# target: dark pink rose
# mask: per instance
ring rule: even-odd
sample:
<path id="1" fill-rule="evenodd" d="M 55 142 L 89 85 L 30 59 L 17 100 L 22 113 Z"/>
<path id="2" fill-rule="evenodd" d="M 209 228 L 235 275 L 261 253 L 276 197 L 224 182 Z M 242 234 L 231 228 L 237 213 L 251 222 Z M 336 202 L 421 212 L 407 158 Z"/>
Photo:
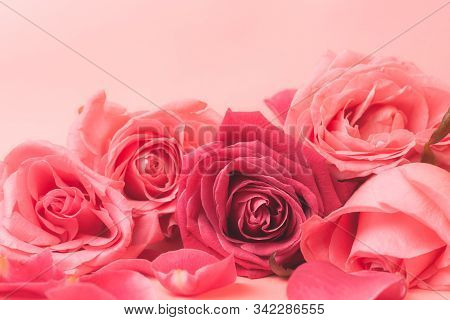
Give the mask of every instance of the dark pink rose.
<path id="1" fill-rule="evenodd" d="M 218 141 L 204 146 L 185 156 L 180 192 L 176 215 L 185 247 L 203 250 L 221 259 L 234 255 L 239 275 L 255 278 L 265 276 L 273 273 L 269 264 L 269 257 L 276 252 L 277 262 L 284 265 L 298 265 L 302 260 L 299 248 L 302 222 L 314 215 L 324 216 L 342 205 L 352 192 L 354 187 L 354 183 L 339 183 L 331 177 L 326 162 L 309 147 L 300 145 L 295 142 L 281 130 L 273 126 L 259 112 L 247 113 L 234 113 L 229 109 L 220 128 Z"/>
<path id="2" fill-rule="evenodd" d="M 218 116 L 213 110 L 207 109 L 207 105 L 203 102 L 195 100 L 188 100 L 169 104 L 163 107 L 166 111 L 151 112 L 143 111 L 131 113 L 124 108 L 106 100 L 105 92 L 101 92 L 92 98 L 83 108 L 79 117 L 73 125 L 69 138 L 69 146 L 81 159 L 85 163 L 98 172 L 107 177 L 122 183 L 121 192 L 129 201 L 135 217 L 145 214 L 155 215 L 161 218 L 161 228 L 165 231 L 173 225 L 170 216 L 175 210 L 179 179 L 182 163 L 182 158 L 185 153 L 212 139 L 215 133 Z"/>
<path id="3" fill-rule="evenodd" d="M 4 196 L 0 203 L 0 254 L 19 260 L 26 260 L 29 256 L 48 250 L 61 268 L 69 273 L 83 274 L 99 268 L 117 259 L 127 257 L 136 257 L 154 237 L 151 227 L 155 224 L 153 216 L 146 216 L 134 221 L 127 201 L 117 189 L 117 183 L 94 172 L 69 153 L 67 149 L 44 142 L 29 142 L 18 146 L 7 155 L 4 161 L 5 178 L 0 188 Z"/>
<path id="4" fill-rule="evenodd" d="M 285 124 L 285 131 L 298 138 L 305 139 L 335 167 L 336 174 L 339 179 L 348 179 L 356 177 L 365 177 L 405 163 L 418 160 L 420 155 L 416 148 L 418 135 L 427 141 L 431 132 L 427 130 L 439 124 L 450 105 L 450 89 L 437 81 L 421 72 L 414 64 L 393 58 L 370 57 L 347 51 L 339 54 L 327 53 L 319 64 L 313 77 L 297 92 L 289 110 Z M 440 149 L 444 147 L 435 146 Z"/>

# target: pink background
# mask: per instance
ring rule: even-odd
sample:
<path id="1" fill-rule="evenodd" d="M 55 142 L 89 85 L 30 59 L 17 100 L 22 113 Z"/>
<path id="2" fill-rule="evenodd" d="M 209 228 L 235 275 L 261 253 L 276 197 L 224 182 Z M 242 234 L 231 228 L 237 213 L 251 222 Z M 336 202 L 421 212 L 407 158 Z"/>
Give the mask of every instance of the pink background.
<path id="1" fill-rule="evenodd" d="M 182 1 L 169 0 L 135 1 L 82 1 L 2 0 L 7 4 L 159 105 L 180 98 L 201 98 L 221 112 L 228 107 L 236 109 L 263 109 L 262 99 L 285 87 L 298 87 L 310 73 L 319 56 L 328 49 L 336 50 L 349 49 L 370 53 L 443 4 L 445 0 L 409 1 L 376 0 L 370 1 L 353 0 L 341 1 L 326 0 L 294 1 L 206 1 L 202 0 Z M 106 89 L 109 98 L 126 106 L 130 109 L 151 108 L 149 103 L 51 38 L 0 4 L 0 159 L 14 146 L 27 139 L 44 139 L 63 144 L 70 124 L 76 114 L 76 110 L 91 95 L 100 89 Z M 399 56 L 413 61 L 426 72 L 436 76 L 450 84 L 450 5 L 381 50 L 378 54 Z M 269 298 L 283 290 L 264 290 L 264 279 L 261 283 L 263 289 L 249 289 L 247 298 L 257 298 L 256 291 Z M 285 285 L 278 280 L 272 284 L 281 288 Z"/>
<path id="2" fill-rule="evenodd" d="M 9 5 L 158 104 L 181 98 L 200 98 L 221 111 L 227 107 L 252 109 L 261 108 L 263 98 L 282 88 L 299 86 L 310 73 L 319 56 L 328 49 L 339 50 L 347 48 L 367 53 L 377 48 L 438 7 L 445 0 L 410 1 L 375 0 L 369 1 L 354 0 L 340 1 L 327 0 L 293 1 L 217 1 L 135 0 L 119 1 L 81 1 L 3 0 Z M 109 98 L 132 109 L 149 108 L 149 103 L 60 44 L 0 4 L 0 159 L 13 146 L 27 139 L 45 139 L 64 144 L 68 126 L 76 114 L 76 110 L 91 95 L 100 89 L 106 89 Z M 380 51 L 384 55 L 397 55 L 413 61 L 425 71 L 438 77 L 450 84 L 450 5 Z"/>

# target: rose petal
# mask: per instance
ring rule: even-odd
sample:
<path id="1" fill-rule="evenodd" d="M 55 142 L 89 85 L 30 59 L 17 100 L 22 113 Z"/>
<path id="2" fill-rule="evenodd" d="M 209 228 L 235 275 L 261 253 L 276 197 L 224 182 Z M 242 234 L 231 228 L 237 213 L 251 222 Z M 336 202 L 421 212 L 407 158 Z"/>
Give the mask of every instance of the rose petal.
<path id="1" fill-rule="evenodd" d="M 54 279 L 63 279 L 63 273 L 55 267 L 50 251 L 46 250 L 39 254 L 30 257 L 21 261 L 13 259 L 8 259 L 0 255 L 0 281 L 4 281 L 12 283 L 15 282 L 37 282 L 48 281 Z"/>
<path id="2" fill-rule="evenodd" d="M 142 274 L 148 277 L 153 277 L 152 264 L 150 261 L 143 259 L 120 259 L 122 260 L 117 260 L 109 264 L 102 268 L 96 272 L 105 271 L 118 271 L 125 270 L 137 272 Z"/>
<path id="3" fill-rule="evenodd" d="M 126 270 L 111 271 L 107 270 L 102 270 L 91 275 L 84 277 L 83 282 L 93 283 L 114 295 L 115 298 L 121 300 L 143 300 L 154 299 L 152 281 L 142 274 L 134 271 Z"/>
<path id="4" fill-rule="evenodd" d="M 281 122 L 279 123 L 284 124 L 290 106 L 295 94 L 297 90 L 295 89 L 286 89 L 277 93 L 270 98 L 264 100 L 265 104 L 269 107 L 276 116 L 276 118 Z"/>
<path id="5" fill-rule="evenodd" d="M 380 299 L 380 300 L 403 299 L 406 294 L 407 289 L 405 281 L 400 275 L 390 273 L 369 271 L 362 271 L 354 273 L 346 273 L 330 263 L 322 262 L 311 262 L 302 265 L 297 268 L 289 280 L 287 290 L 288 298 L 292 300 L 357 300 Z"/>
<path id="6" fill-rule="evenodd" d="M 50 251 L 46 250 L 39 254 L 34 255 L 29 258 L 21 260 L 10 258 L 0 255 L 0 299 L 45 299 L 45 292 L 50 289 L 59 285 L 64 281 L 64 274 L 56 267 L 51 255 Z"/>
<path id="7" fill-rule="evenodd" d="M 120 260 L 92 274 L 71 281 L 70 279 L 63 285 L 52 289 L 46 292 L 47 298 L 58 300 L 107 300 L 111 299 L 120 300 L 148 300 L 154 298 L 152 281 L 143 274 L 137 271 L 143 271 L 148 274 L 147 268 L 151 265 L 146 263 L 142 263 L 137 260 Z"/>
<path id="8" fill-rule="evenodd" d="M 115 132 L 127 122 L 131 118 L 125 108 L 107 101 L 105 91 L 101 91 L 90 99 L 84 107 L 79 117 L 72 127 L 69 134 L 68 143 L 71 150 L 74 150 L 85 163 L 91 166 L 97 166 L 96 158 L 104 154 L 108 144 L 111 140 Z"/>
<path id="9" fill-rule="evenodd" d="M 164 287 L 176 294 L 187 296 L 196 295 L 234 283 L 237 278 L 234 257 L 231 255 L 223 260 L 220 260 L 213 256 L 203 251 L 192 249 L 181 249 L 181 250 L 165 253 L 158 257 L 152 264 L 153 269 L 156 277 Z"/>
<path id="10" fill-rule="evenodd" d="M 74 285 L 68 285 L 61 287 L 56 288 L 49 290 L 46 294 L 47 297 L 52 300 L 113 300 L 116 298 L 111 294 L 99 287 L 94 284 L 88 283 L 81 283 Z"/>
<path id="11" fill-rule="evenodd" d="M 32 142 L 26 142 L 21 144 L 16 147 L 5 157 L 4 164 L 5 175 L 9 175 L 15 171 L 21 166 L 23 162 L 31 158 L 39 158 L 44 157 L 48 155 L 60 154 L 64 154 L 66 152 L 64 148 L 57 146 L 45 141 L 34 141 Z"/>

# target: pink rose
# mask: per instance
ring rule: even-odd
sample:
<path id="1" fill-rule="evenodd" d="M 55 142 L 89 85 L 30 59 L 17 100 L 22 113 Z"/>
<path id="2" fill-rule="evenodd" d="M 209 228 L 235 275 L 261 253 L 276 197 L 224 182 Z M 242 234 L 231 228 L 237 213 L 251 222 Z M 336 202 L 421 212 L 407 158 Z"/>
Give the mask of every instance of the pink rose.
<path id="1" fill-rule="evenodd" d="M 288 266 L 297 266 L 302 260 L 299 247 L 301 233 L 301 225 L 310 217 L 315 215 L 323 216 L 340 207 L 353 191 L 354 184 L 338 182 L 331 177 L 326 162 L 309 147 L 300 145 L 282 131 L 272 125 L 258 112 L 242 113 L 234 113 L 229 109 L 219 130 L 219 141 L 202 147 L 185 156 L 180 192 L 176 214 L 184 246 L 188 248 L 203 250 L 221 259 L 234 255 L 239 275 L 255 278 L 273 274 L 268 260 L 275 252 L 278 263 Z"/>
<path id="2" fill-rule="evenodd" d="M 92 98 L 83 108 L 79 117 L 73 126 L 69 138 L 69 146 L 81 159 L 85 163 L 101 174 L 114 180 L 122 183 L 121 191 L 131 204 L 134 216 L 139 216 L 143 214 L 162 215 L 172 214 L 175 209 L 183 154 L 210 140 L 214 137 L 218 115 L 213 111 L 206 108 L 206 104 L 200 101 L 190 100 L 170 104 L 162 108 L 167 111 L 149 112 L 142 111 L 131 113 L 121 106 L 106 101 L 105 93 L 101 92 Z M 165 219 L 161 221 L 164 230 L 172 223 Z"/>
<path id="3" fill-rule="evenodd" d="M 376 57 L 366 58 L 362 55 L 351 52 L 344 52 L 338 55 L 329 52 L 319 65 L 312 79 L 303 88 L 298 91 L 290 107 L 284 129 L 298 137 L 305 137 L 319 153 L 335 166 L 338 178 L 343 179 L 366 176 L 391 168 L 418 158 L 416 148 L 416 135 L 439 124 L 450 105 L 450 90 L 430 77 L 423 74 L 415 65 L 392 58 L 384 58 Z"/>
<path id="4" fill-rule="evenodd" d="M 155 224 L 151 215 L 134 221 L 128 203 L 117 189 L 117 183 L 94 172 L 69 153 L 66 149 L 44 142 L 29 142 L 18 146 L 7 155 L 4 162 L 5 179 L 0 188 L 4 196 L 0 203 L 0 253 L 19 260 L 25 260 L 30 256 L 49 249 L 54 259 L 66 272 L 82 274 L 99 268 L 117 259 L 125 257 L 136 257 L 152 239 L 154 233 L 150 227 Z"/>
<path id="5" fill-rule="evenodd" d="M 450 237 L 450 173 L 438 167 L 429 164 L 415 163 L 398 167 L 371 178 L 357 190 L 344 206 L 323 219 L 314 217 L 303 225 L 302 252 L 307 261 L 321 260 L 330 262 L 347 272 L 366 270 L 390 272 L 402 275 L 410 287 L 418 286 L 424 289 L 450 289 L 450 253 L 449 249 Z"/>

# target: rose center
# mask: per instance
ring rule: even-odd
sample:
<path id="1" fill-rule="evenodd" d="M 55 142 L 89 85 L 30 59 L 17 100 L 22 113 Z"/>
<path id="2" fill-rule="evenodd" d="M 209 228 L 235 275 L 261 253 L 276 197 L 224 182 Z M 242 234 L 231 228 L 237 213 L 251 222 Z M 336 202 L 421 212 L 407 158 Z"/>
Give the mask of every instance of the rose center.
<path id="1" fill-rule="evenodd" d="M 164 171 L 164 164 L 162 160 L 159 156 L 150 153 L 144 157 L 139 159 L 138 161 L 138 165 L 139 171 L 142 175 L 142 173 L 148 174 L 152 176 L 156 176 L 160 174 Z"/>
<path id="2" fill-rule="evenodd" d="M 234 193 L 232 204 L 230 208 L 230 219 L 228 219 L 228 234 L 234 238 L 254 242 L 273 240 L 281 236 L 287 224 L 286 221 L 289 209 L 284 206 L 282 201 L 273 195 L 263 193 L 255 187 L 250 187 Z"/>
<path id="3" fill-rule="evenodd" d="M 356 268 L 358 269 L 374 271 L 394 273 L 400 271 L 401 259 L 396 258 L 392 258 L 389 260 L 384 259 L 381 257 L 358 257 L 360 258 L 353 259 L 352 263 L 355 264 Z"/>
<path id="4" fill-rule="evenodd" d="M 80 206 L 82 199 L 79 199 L 81 195 L 71 188 L 65 189 L 55 189 L 50 191 L 37 202 L 36 205 L 37 212 L 44 210 L 47 214 L 51 214 L 57 217 L 64 218 L 69 218 L 74 216 L 80 210 Z"/>
<path id="5" fill-rule="evenodd" d="M 91 202 L 90 198 L 80 190 L 74 187 L 61 187 L 63 188 L 51 190 L 36 201 L 35 208 L 36 213 L 42 228 L 59 239 L 61 243 L 75 239 L 78 234 L 99 235 L 104 230 L 105 226 L 103 222 L 97 217 L 98 210 L 95 204 Z"/>
<path id="6" fill-rule="evenodd" d="M 177 186 L 179 175 L 181 169 L 182 149 L 177 141 L 168 139 L 153 139 L 145 144 L 138 150 L 136 150 L 133 158 L 129 163 L 126 169 L 124 179 L 125 184 L 124 189 L 125 193 L 130 199 L 144 201 L 166 198 L 174 199 L 177 191 Z M 160 206 L 160 202 L 154 204 Z"/>
<path id="7" fill-rule="evenodd" d="M 270 209 L 268 206 L 268 199 L 253 199 L 248 202 L 248 210 L 246 216 L 246 223 L 253 225 L 267 225 L 270 221 L 270 215 L 271 217 Z"/>
<path id="8" fill-rule="evenodd" d="M 361 117 L 356 123 L 359 129 L 360 134 L 363 139 L 368 139 L 372 135 L 382 133 L 389 133 L 395 130 L 400 129 L 404 129 L 407 123 L 407 119 L 404 113 L 400 110 L 394 106 L 390 105 L 379 105 L 375 104 L 370 107 Z"/>

